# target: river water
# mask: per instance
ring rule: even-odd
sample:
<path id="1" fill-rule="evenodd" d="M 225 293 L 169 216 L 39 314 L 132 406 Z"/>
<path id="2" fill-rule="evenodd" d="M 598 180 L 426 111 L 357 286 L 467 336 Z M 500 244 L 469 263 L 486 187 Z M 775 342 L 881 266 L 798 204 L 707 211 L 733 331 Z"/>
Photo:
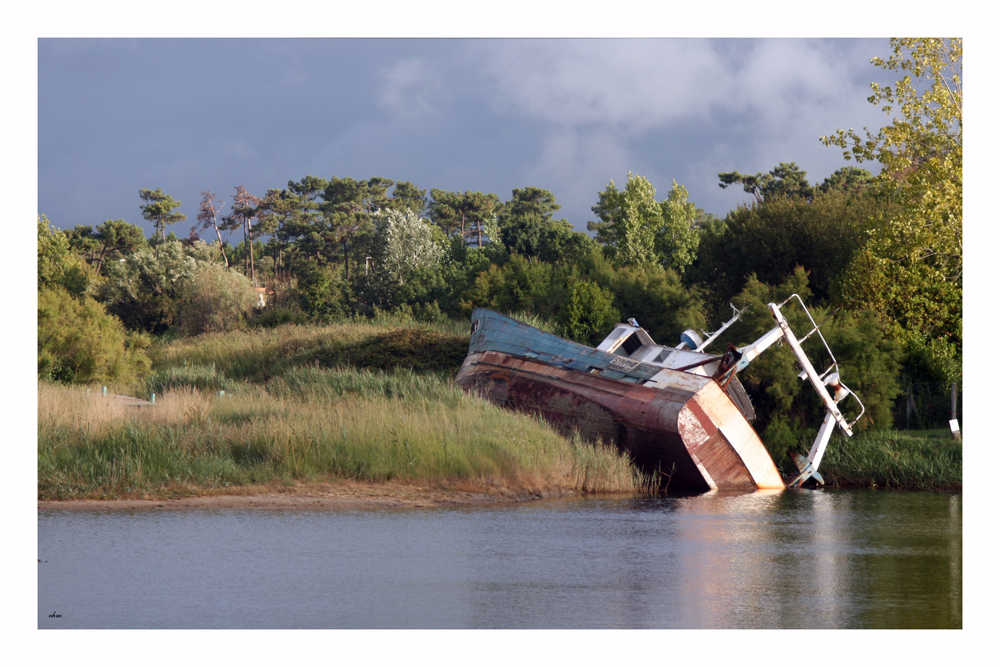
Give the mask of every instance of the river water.
<path id="1" fill-rule="evenodd" d="M 958 494 L 839 490 L 803 490 L 739 495 L 712 494 L 656 499 L 572 499 L 454 509 L 359 510 L 252 510 L 41 511 L 38 517 L 38 628 L 958 628 L 962 627 L 962 496 Z"/>

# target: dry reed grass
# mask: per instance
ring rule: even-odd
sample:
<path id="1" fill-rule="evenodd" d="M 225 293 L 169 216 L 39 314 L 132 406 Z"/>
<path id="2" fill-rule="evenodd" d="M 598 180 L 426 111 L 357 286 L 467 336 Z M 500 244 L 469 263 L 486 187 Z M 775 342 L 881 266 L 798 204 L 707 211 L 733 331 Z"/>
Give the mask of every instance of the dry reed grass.
<path id="1" fill-rule="evenodd" d="M 220 488 L 319 479 L 350 479 L 374 482 L 435 479 L 469 483 L 478 489 L 499 493 L 541 493 L 555 490 L 593 492 L 648 492 L 648 484 L 625 457 L 612 448 L 596 448 L 565 439 L 534 418 L 501 410 L 449 386 L 444 380 L 343 371 L 314 372 L 294 387 L 282 382 L 246 386 L 237 394 L 223 397 L 191 387 L 178 388 L 158 398 L 155 405 L 134 409 L 74 388 L 39 383 L 39 495 L 44 498 L 177 496 L 207 493 Z M 332 376 L 349 375 L 338 380 L 331 391 Z"/>

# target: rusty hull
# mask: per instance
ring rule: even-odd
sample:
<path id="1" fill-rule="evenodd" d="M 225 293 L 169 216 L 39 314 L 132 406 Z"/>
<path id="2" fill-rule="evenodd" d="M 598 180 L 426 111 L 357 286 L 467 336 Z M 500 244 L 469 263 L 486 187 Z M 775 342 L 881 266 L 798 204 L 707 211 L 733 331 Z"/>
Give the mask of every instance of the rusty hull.
<path id="1" fill-rule="evenodd" d="M 490 350 L 469 354 L 456 378 L 456 384 L 503 407 L 539 415 L 565 432 L 576 432 L 589 441 L 601 440 L 616 444 L 646 471 L 659 471 L 669 479 L 669 488 L 752 490 L 762 488 L 785 488 L 782 479 L 758 435 L 715 381 L 701 375 L 665 369 L 643 386 L 581 371 L 558 367 L 524 357 Z"/>

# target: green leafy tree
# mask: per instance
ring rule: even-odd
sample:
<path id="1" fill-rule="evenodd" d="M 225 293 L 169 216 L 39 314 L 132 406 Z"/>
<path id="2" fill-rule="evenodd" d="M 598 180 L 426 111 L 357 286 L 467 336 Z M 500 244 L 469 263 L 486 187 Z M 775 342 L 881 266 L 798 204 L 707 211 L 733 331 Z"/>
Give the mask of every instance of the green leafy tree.
<path id="1" fill-rule="evenodd" d="M 165 227 L 186 219 L 185 215 L 173 210 L 180 207 L 181 202 L 177 201 L 157 188 L 156 190 L 140 189 L 140 199 L 146 203 L 140 206 L 144 219 L 153 223 L 156 234 L 160 235 L 161 242 L 166 242 Z"/>
<path id="2" fill-rule="evenodd" d="M 258 207 L 261 202 L 260 198 L 250 193 L 243 185 L 235 187 L 236 191 L 231 208 L 231 214 L 223 219 L 227 229 L 241 228 L 243 232 L 244 243 L 247 250 L 244 256 L 244 273 L 250 277 L 251 281 L 256 285 L 256 279 L 254 261 L 254 239 L 260 232 L 254 229 L 253 222 L 258 217 Z"/>
<path id="3" fill-rule="evenodd" d="M 235 271 L 230 271 L 218 264 L 206 264 L 179 286 L 178 293 L 180 304 L 177 320 L 177 328 L 180 333 L 187 335 L 235 330 L 241 326 L 253 311 L 256 300 L 256 292 L 248 278 Z"/>
<path id="4" fill-rule="evenodd" d="M 476 237 L 475 247 L 483 247 L 483 224 L 500 210 L 500 201 L 497 194 L 468 191 L 462 193 L 431 189 L 431 201 L 428 208 L 430 219 L 444 231 L 447 236 L 457 233 L 464 239 Z"/>
<path id="5" fill-rule="evenodd" d="M 419 216 L 424 212 L 427 206 L 426 194 L 427 190 L 421 190 L 411 183 L 407 181 L 396 182 L 387 207 L 396 210 L 408 210 Z"/>
<path id="6" fill-rule="evenodd" d="M 320 322 L 327 322 L 345 316 L 349 311 L 348 286 L 334 266 L 329 264 L 320 264 L 308 258 L 298 258 L 294 267 L 297 278 L 296 294 L 302 310 L 314 320 Z"/>
<path id="7" fill-rule="evenodd" d="M 778 284 L 799 265 L 810 273 L 810 284 L 819 299 L 825 301 L 833 296 L 834 286 L 865 242 L 865 230 L 873 217 L 888 214 L 895 204 L 869 191 L 853 196 L 838 190 L 831 190 L 817 195 L 812 201 L 800 198 L 773 198 L 749 207 L 741 206 L 727 215 L 724 226 L 716 232 L 703 233 L 697 260 L 685 277 L 703 291 L 710 308 L 726 308 L 733 295 L 740 291 L 752 273 L 767 284 Z"/>
<path id="8" fill-rule="evenodd" d="M 693 263 L 696 257 L 700 236 L 695 224 L 698 210 L 694 203 L 688 200 L 688 191 L 674 180 L 667 198 L 661 204 L 663 223 L 656 240 L 656 248 L 663 264 L 674 269 L 681 274 Z"/>
<path id="9" fill-rule="evenodd" d="M 798 167 L 795 162 L 783 162 L 769 172 L 750 175 L 741 173 L 737 171 L 718 173 L 720 187 L 724 189 L 732 185 L 740 184 L 746 193 L 752 194 L 756 201 L 760 203 L 775 197 L 801 197 L 809 200 L 813 195 L 813 189 L 806 178 L 806 172 Z"/>
<path id="10" fill-rule="evenodd" d="M 70 250 L 82 259 L 89 265 L 94 264 L 101 245 L 97 238 L 92 225 L 77 225 L 72 228 L 62 232 L 68 241 Z"/>
<path id="11" fill-rule="evenodd" d="M 610 286 L 614 296 L 614 304 L 624 317 L 634 317 L 659 344 L 674 345 L 680 342 L 680 334 L 686 329 L 704 329 L 705 321 L 701 311 L 701 304 L 695 295 L 684 287 L 676 271 L 655 263 L 619 268 L 614 272 Z"/>
<path id="12" fill-rule="evenodd" d="M 106 313 L 102 305 L 88 296 L 74 296 L 60 285 L 42 288 L 38 293 L 37 336 L 38 358 L 37 372 L 40 379 L 74 383 L 115 382 L 128 383 L 146 374 L 150 368 L 150 361 L 145 351 L 150 341 L 147 337 L 128 334 L 116 318 Z"/>
<path id="13" fill-rule="evenodd" d="M 723 334 L 722 340 L 740 347 L 752 342 L 776 326 L 767 308 L 768 303 L 780 303 L 793 294 L 798 294 L 807 305 L 839 363 L 841 379 L 862 399 L 866 412 L 856 428 L 891 426 L 891 408 L 899 389 L 897 380 L 900 358 L 900 347 L 881 330 L 872 312 L 837 311 L 814 303 L 807 273 L 800 267 L 775 284 L 765 284 L 752 275 L 741 292 L 731 300 L 735 306 L 746 309 L 741 319 Z M 806 451 L 813 440 L 825 414 L 825 408 L 809 385 L 797 376 L 801 370 L 788 346 L 773 346 L 740 373 L 740 379 L 750 396 L 757 414 L 755 427 L 778 465 L 790 472 L 786 451 Z M 794 299 L 781 310 L 793 330 L 800 337 L 812 329 L 812 324 Z M 820 338 L 813 336 L 803 341 L 803 348 L 820 373 L 826 368 L 829 358 Z M 848 419 L 852 420 L 861 412 L 852 398 L 847 398 L 840 405 Z M 716 313 L 715 320 L 722 321 L 732 315 L 727 306 Z"/>
<path id="14" fill-rule="evenodd" d="M 127 328 L 134 331 L 143 331 L 156 335 L 164 333 L 179 322 L 178 314 L 182 304 L 185 284 L 190 281 L 218 256 L 216 251 L 202 241 L 186 246 L 177 240 L 168 240 L 157 247 L 155 252 L 149 249 L 141 249 L 129 255 L 124 262 L 113 262 L 107 268 L 107 278 L 98 288 L 98 298 L 110 313 L 118 317 Z"/>
<path id="15" fill-rule="evenodd" d="M 96 272 L 100 274 L 106 258 L 124 258 L 123 250 L 132 252 L 147 245 L 143 230 L 139 227 L 121 220 L 108 220 L 98 227 L 94 236 L 99 245 L 99 255 L 97 259 Z"/>
<path id="16" fill-rule="evenodd" d="M 851 166 L 839 169 L 829 176 L 817 188 L 817 193 L 826 193 L 832 191 L 838 191 L 848 194 L 860 194 L 868 190 L 873 185 L 873 175 L 867 170 Z"/>
<path id="17" fill-rule="evenodd" d="M 877 313 L 884 328 L 903 343 L 911 356 L 922 350 L 945 356 L 950 362 L 929 364 L 952 369 L 942 381 L 957 381 L 961 366 L 962 239 L 962 40 L 957 38 L 896 39 L 891 40 L 892 54 L 887 60 L 873 58 L 874 66 L 904 75 L 893 85 L 884 87 L 873 82 L 870 100 L 893 119 L 874 134 L 866 128 L 862 137 L 851 128 L 820 139 L 824 144 L 843 148 L 845 159 L 881 162 L 882 170 L 874 184 L 882 196 L 896 201 L 900 207 L 893 215 L 873 219 L 869 239 L 850 266 L 841 285 L 841 298 L 854 310 L 869 308 Z"/>
<path id="18" fill-rule="evenodd" d="M 572 340 L 589 345 L 595 345 L 607 335 L 611 328 L 619 319 L 621 313 L 612 305 L 613 297 L 611 291 L 590 281 L 585 280 L 574 282 L 571 287 L 568 302 L 560 309 L 557 321 L 562 328 L 565 336 Z"/>
<path id="19" fill-rule="evenodd" d="M 37 286 L 39 290 L 48 287 L 61 287 L 73 296 L 81 296 L 88 292 L 92 283 L 92 275 L 83 263 L 71 250 L 69 241 L 62 231 L 54 229 L 44 214 L 37 217 Z"/>
<path id="20" fill-rule="evenodd" d="M 494 264 L 478 274 L 463 299 L 466 311 L 478 307 L 485 307 L 508 313 L 525 311 L 544 317 L 551 317 L 565 300 L 565 282 L 557 276 L 552 264 L 514 255 L 502 267 Z"/>
<path id="21" fill-rule="evenodd" d="M 598 233 L 598 240 L 605 243 L 612 261 L 618 266 L 635 265 L 659 260 L 656 245 L 657 237 L 663 225 L 663 210 L 655 198 L 656 191 L 646 178 L 629 173 L 625 189 L 618 190 L 613 180 L 599 196 L 598 203 L 591 208 L 601 222 L 587 226 Z"/>
<path id="22" fill-rule="evenodd" d="M 444 250 L 434 241 L 432 227 L 410 210 L 405 209 L 401 211 L 385 210 L 375 214 L 375 224 L 371 252 L 371 265 L 365 279 L 365 290 L 372 304 L 384 309 L 389 309 L 398 304 L 397 294 L 409 283 L 422 281 L 414 279 L 423 272 L 437 268 L 444 256 Z"/>
<path id="23" fill-rule="evenodd" d="M 91 289 L 92 274 L 72 252 L 65 234 L 52 228 L 46 216 L 38 216 L 38 311 L 37 326 L 38 378 L 66 382 L 129 382 L 148 371 L 150 363 L 145 351 L 149 343 L 147 338 L 127 334 L 118 320 L 105 312 L 104 308 L 86 293 Z"/>

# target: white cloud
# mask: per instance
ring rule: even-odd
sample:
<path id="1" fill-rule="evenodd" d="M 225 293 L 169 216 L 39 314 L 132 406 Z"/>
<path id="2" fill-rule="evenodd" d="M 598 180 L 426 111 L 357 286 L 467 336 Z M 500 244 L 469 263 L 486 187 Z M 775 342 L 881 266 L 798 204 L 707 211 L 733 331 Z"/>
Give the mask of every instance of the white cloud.
<path id="1" fill-rule="evenodd" d="M 380 106 L 396 117 L 408 118 L 428 116 L 439 112 L 447 106 L 450 96 L 440 74 L 425 59 L 409 58 L 396 61 L 380 71 L 380 84 L 376 97 Z"/>
<path id="2" fill-rule="evenodd" d="M 473 43 L 470 50 L 483 61 L 483 70 L 490 87 L 488 93 L 494 110 L 537 118 L 561 127 L 605 126 L 629 133 L 639 132 L 706 112 L 721 100 L 728 85 L 703 86 L 705 82 L 729 78 L 723 63 L 708 41 L 695 40 L 501 40 Z"/>

